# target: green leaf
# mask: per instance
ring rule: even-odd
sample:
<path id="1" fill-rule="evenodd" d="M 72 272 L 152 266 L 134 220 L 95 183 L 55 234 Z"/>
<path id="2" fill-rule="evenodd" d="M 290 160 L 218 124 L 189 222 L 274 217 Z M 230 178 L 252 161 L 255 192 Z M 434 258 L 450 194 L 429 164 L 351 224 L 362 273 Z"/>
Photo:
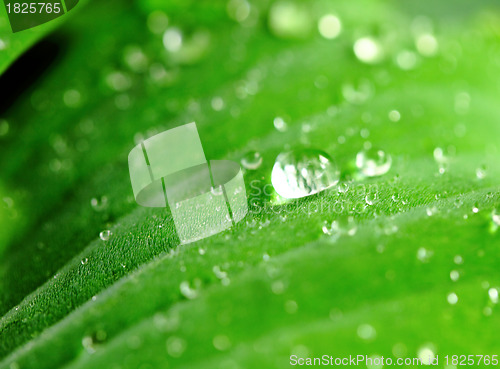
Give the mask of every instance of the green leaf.
<path id="1" fill-rule="evenodd" d="M 492 214 L 499 203 L 497 96 L 499 9 L 487 1 L 458 5 L 444 16 L 440 5 L 428 1 L 423 9 L 406 2 L 395 4 L 364 0 L 334 4 L 321 0 L 305 10 L 293 2 L 282 3 L 304 28 L 305 35 L 280 31 L 291 19 L 269 19 L 271 3 L 254 2 L 247 13 L 245 2 L 175 1 L 166 3 L 151 0 L 135 5 L 120 1 L 90 2 L 53 35 L 67 35 L 63 56 L 17 100 L 2 118 L 7 131 L 0 139 L 0 198 L 6 204 L 1 210 L 0 267 L 0 368 L 245 368 L 290 367 L 290 355 L 309 357 L 359 355 L 414 358 L 426 348 L 440 356 L 468 354 L 495 355 L 499 348 L 492 328 L 499 323 L 495 294 L 500 281 L 497 270 L 499 238 Z M 126 157 L 138 140 L 195 120 L 208 159 L 238 160 L 253 149 L 264 157 L 260 168 L 244 172 L 251 213 L 229 231 L 180 247 L 169 209 L 140 208 L 133 200 Z M 342 170 L 341 186 L 303 199 L 279 202 L 269 183 L 274 160 L 281 151 L 304 146 L 327 151 Z M 354 158 L 369 142 L 392 156 L 393 163 L 389 173 L 372 179 L 358 176 Z M 353 43 L 365 35 L 377 39 L 383 50 L 381 62 L 365 64 L 353 52 Z M 331 41 L 316 31 L 319 18 L 332 11 L 342 22 L 342 33 Z M 180 50 L 167 51 L 163 40 L 166 27 L 183 35 Z M 323 227 L 336 219 L 342 226 L 352 216 L 350 232 L 324 234 Z M 438 47 L 434 56 L 432 38 L 416 46 L 415 32 L 434 34 Z M 283 117 L 289 129 L 281 133 L 272 126 L 275 117 Z M 112 231 L 108 241 L 98 238 L 102 230 Z M 440 168 L 437 147 L 447 155 Z"/>

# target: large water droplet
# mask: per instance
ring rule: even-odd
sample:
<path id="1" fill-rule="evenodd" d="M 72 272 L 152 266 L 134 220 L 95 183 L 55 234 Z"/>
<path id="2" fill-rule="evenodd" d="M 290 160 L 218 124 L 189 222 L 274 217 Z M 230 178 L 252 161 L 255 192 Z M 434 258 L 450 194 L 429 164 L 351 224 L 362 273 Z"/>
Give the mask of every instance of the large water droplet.
<path id="1" fill-rule="evenodd" d="M 277 193 L 284 198 L 299 198 L 315 194 L 333 186 L 338 183 L 340 174 L 338 168 L 329 155 L 321 151 L 312 149 L 290 151 L 279 154 L 273 167 L 271 181 Z"/>
<path id="2" fill-rule="evenodd" d="M 363 175 L 370 177 L 378 176 L 382 175 L 386 173 L 390 170 L 392 164 L 392 160 L 391 156 L 382 150 L 374 148 L 368 150 L 364 150 L 360 152 L 356 155 L 356 165 Z"/>

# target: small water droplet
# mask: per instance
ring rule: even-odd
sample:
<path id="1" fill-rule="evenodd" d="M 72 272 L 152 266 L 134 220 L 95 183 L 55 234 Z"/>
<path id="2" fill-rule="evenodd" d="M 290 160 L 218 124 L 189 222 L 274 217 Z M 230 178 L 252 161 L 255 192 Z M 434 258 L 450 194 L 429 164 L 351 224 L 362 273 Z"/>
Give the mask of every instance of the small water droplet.
<path id="1" fill-rule="evenodd" d="M 376 331 L 374 327 L 369 324 L 363 324 L 359 326 L 358 325 L 357 332 L 358 335 L 361 339 L 366 340 L 371 340 L 375 339 L 376 335 Z"/>
<path id="2" fill-rule="evenodd" d="M 429 262 L 433 254 L 433 251 L 428 250 L 423 247 L 422 247 L 417 250 L 417 259 L 422 262 L 425 263 Z"/>
<path id="3" fill-rule="evenodd" d="M 499 210 L 495 208 L 492 212 L 491 214 L 491 218 L 493 222 L 496 226 L 500 226 L 500 212 Z"/>
<path id="4" fill-rule="evenodd" d="M 186 341 L 182 338 L 174 336 L 172 336 L 167 339 L 166 345 L 167 351 L 170 356 L 176 358 L 180 357 L 185 352 L 187 345 Z"/>
<path id="5" fill-rule="evenodd" d="M 9 131 L 9 125 L 7 121 L 3 119 L 0 119 L 0 137 L 7 135 L 7 134 Z"/>
<path id="6" fill-rule="evenodd" d="M 302 5 L 296 2 L 288 1 L 277 1 L 270 8 L 268 20 L 269 28 L 275 37 L 290 39 L 302 39 L 308 37 L 312 30 L 313 24 L 308 7 Z"/>
<path id="7" fill-rule="evenodd" d="M 260 153 L 256 151 L 250 151 L 241 159 L 241 163 L 244 168 L 250 170 L 254 170 L 258 169 L 261 165 L 263 161 L 263 159 Z"/>
<path id="8" fill-rule="evenodd" d="M 497 304 L 499 300 L 499 293 L 497 289 L 495 288 L 490 288 L 488 291 L 488 295 L 490 299 L 493 304 Z"/>
<path id="9" fill-rule="evenodd" d="M 167 15 L 163 12 L 159 10 L 155 10 L 149 14 L 147 20 L 147 25 L 150 31 L 155 34 L 161 34 L 167 29 L 169 21 Z"/>
<path id="10" fill-rule="evenodd" d="M 298 305 L 296 301 L 292 300 L 287 300 L 284 305 L 285 311 L 286 313 L 290 314 L 294 314 L 296 313 L 298 309 Z"/>
<path id="11" fill-rule="evenodd" d="M 193 299 L 197 297 L 198 296 L 198 292 L 196 289 L 192 288 L 191 287 L 188 281 L 184 281 L 180 283 L 180 291 L 182 295 L 188 299 Z"/>
<path id="12" fill-rule="evenodd" d="M 419 53 L 424 56 L 430 57 L 436 55 L 438 50 L 438 42 L 434 35 L 427 33 L 418 36 L 415 42 L 416 43 L 416 47 Z"/>
<path id="13" fill-rule="evenodd" d="M 173 27 L 166 30 L 163 35 L 163 44 L 166 50 L 172 53 L 178 52 L 182 47 L 183 41 L 183 37 L 182 32 L 177 28 Z"/>
<path id="14" fill-rule="evenodd" d="M 81 100 L 81 95 L 79 91 L 75 89 L 69 89 L 64 92 L 63 99 L 65 105 L 71 108 L 76 108 L 80 106 Z"/>
<path id="15" fill-rule="evenodd" d="M 5 40 L 4 42 L 4 40 L 0 38 L 0 50 L 5 50 L 7 48 L 7 44 Z"/>
<path id="16" fill-rule="evenodd" d="M 93 338 L 90 336 L 86 336 L 82 338 L 82 345 L 86 351 L 87 353 L 92 354 L 96 352 L 96 349 Z"/>
<path id="17" fill-rule="evenodd" d="M 426 208 L 426 213 L 429 217 L 434 215 L 438 212 L 438 208 L 435 206 L 431 207 Z"/>
<path id="18" fill-rule="evenodd" d="M 449 304 L 454 305 L 458 302 L 458 295 L 457 297 L 456 293 L 453 292 L 447 295 L 447 300 Z"/>
<path id="19" fill-rule="evenodd" d="M 392 157 L 388 154 L 382 150 L 374 148 L 370 148 L 372 149 L 360 151 L 356 156 L 356 165 L 363 175 L 370 177 L 378 176 L 382 175 L 386 173 L 390 170 L 392 163 Z"/>
<path id="20" fill-rule="evenodd" d="M 320 35 L 326 39 L 334 39 L 340 35 L 342 29 L 342 25 L 340 19 L 336 15 L 332 14 L 326 14 L 321 17 L 318 22 L 318 28 Z"/>
<path id="21" fill-rule="evenodd" d="M 284 132 L 288 129 L 288 125 L 282 117 L 275 117 L 273 121 L 274 127 L 280 132 Z"/>
<path id="22" fill-rule="evenodd" d="M 225 104 L 223 99 L 219 96 L 215 96 L 217 97 L 212 98 L 211 102 L 211 106 L 213 110 L 217 111 L 221 111 L 224 107 Z"/>
<path id="23" fill-rule="evenodd" d="M 459 279 L 460 275 L 458 271 L 456 270 L 452 270 L 450 273 L 450 279 L 455 282 L 456 281 Z"/>
<path id="24" fill-rule="evenodd" d="M 218 335 L 213 338 L 213 344 L 216 349 L 220 351 L 224 351 L 228 350 L 231 346 L 231 342 L 227 336 L 225 335 Z"/>
<path id="25" fill-rule="evenodd" d="M 476 169 L 476 177 L 481 180 L 485 178 L 486 178 L 488 169 L 486 165 L 483 165 Z"/>
<path id="26" fill-rule="evenodd" d="M 454 256 L 454 263 L 458 265 L 464 264 L 463 263 L 463 257 L 461 255 L 458 255 Z"/>
<path id="27" fill-rule="evenodd" d="M 112 89 L 116 91 L 124 91 L 129 89 L 132 85 L 132 81 L 128 75 L 122 72 L 118 71 L 113 71 L 106 76 L 106 82 L 108 86 Z"/>
<path id="28" fill-rule="evenodd" d="M 246 20 L 249 16 L 251 12 L 251 7 L 249 3 L 245 0 L 229 0 L 226 7 L 229 17 L 236 21 L 241 23 Z"/>
<path id="29" fill-rule="evenodd" d="M 356 56 L 359 60 L 365 63 L 370 64 L 378 63 L 382 60 L 383 56 L 382 48 L 379 42 L 375 39 L 371 37 L 364 37 L 355 41 L 353 49 Z"/>
<path id="30" fill-rule="evenodd" d="M 112 234 L 113 233 L 109 230 L 105 230 L 101 232 L 100 232 L 99 236 L 101 240 L 106 241 L 108 241 L 110 237 Z"/>
<path id="31" fill-rule="evenodd" d="M 124 50 L 124 62 L 132 71 L 137 73 L 141 73 L 146 71 L 148 66 L 148 59 L 140 47 L 136 45 L 128 45 Z"/>
<path id="32" fill-rule="evenodd" d="M 401 117 L 401 115 L 398 110 L 393 110 L 389 112 L 388 116 L 391 121 L 396 122 L 400 121 Z"/>
<path id="33" fill-rule="evenodd" d="M 223 194 L 223 190 L 222 186 L 215 186 L 217 187 L 212 187 L 211 189 L 211 193 L 215 196 L 219 196 Z"/>
<path id="34" fill-rule="evenodd" d="M 338 168 L 329 155 L 321 151 L 312 149 L 305 149 L 280 153 L 276 159 L 272 172 L 271 180 L 274 188 L 279 195 L 285 198 L 299 198 L 315 194 L 331 187 L 338 183 L 340 175 Z"/>
<path id="35" fill-rule="evenodd" d="M 402 50 L 397 54 L 396 59 L 396 63 L 400 69 L 405 70 L 410 70 L 415 68 L 417 63 L 417 55 L 415 52 L 407 50 Z"/>
<path id="36" fill-rule="evenodd" d="M 417 356 L 420 361 L 425 365 L 429 365 L 435 360 L 436 354 L 436 350 L 433 344 L 428 344 L 419 348 L 417 352 Z"/>
<path id="37" fill-rule="evenodd" d="M 91 205 L 94 210 L 99 212 L 105 210 L 108 206 L 108 200 L 107 196 L 102 196 L 99 198 L 92 198 L 90 202 Z"/>
<path id="38" fill-rule="evenodd" d="M 88 260 L 88 258 L 84 258 L 81 260 L 81 264 L 83 265 L 87 264 Z"/>

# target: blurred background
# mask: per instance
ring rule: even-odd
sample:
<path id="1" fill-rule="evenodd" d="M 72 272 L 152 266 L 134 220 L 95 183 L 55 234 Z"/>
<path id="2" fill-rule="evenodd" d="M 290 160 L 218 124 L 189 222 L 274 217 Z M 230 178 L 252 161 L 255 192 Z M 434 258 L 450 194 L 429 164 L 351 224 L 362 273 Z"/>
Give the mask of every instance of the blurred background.
<path id="1" fill-rule="evenodd" d="M 81 1 L 72 12 L 46 24 L 13 35 L 4 8 L 0 12 L 0 317 L 0 368 L 290 368 L 290 354 L 299 357 L 365 355 L 372 357 L 440 357 L 439 367 L 454 368 L 451 355 L 498 355 L 496 336 L 499 275 L 498 149 L 499 123 L 500 11 L 498 1 L 398 1 L 188 0 L 100 1 Z M 153 135 L 195 120 L 207 158 L 237 160 L 243 166 L 251 211 L 247 218 L 225 233 L 180 248 L 169 210 L 142 208 L 134 202 L 126 156 L 135 145 Z M 282 204 L 271 189 L 271 174 L 279 153 L 306 148 L 326 153 L 339 173 L 340 183 L 325 192 Z M 382 152 L 375 175 L 362 170 L 355 158 L 372 155 Z"/>

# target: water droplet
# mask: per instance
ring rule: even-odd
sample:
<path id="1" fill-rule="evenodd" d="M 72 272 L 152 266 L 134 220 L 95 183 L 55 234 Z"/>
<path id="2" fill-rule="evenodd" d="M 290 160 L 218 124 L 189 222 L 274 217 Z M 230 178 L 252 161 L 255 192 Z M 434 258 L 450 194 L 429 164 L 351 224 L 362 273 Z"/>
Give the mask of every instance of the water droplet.
<path id="1" fill-rule="evenodd" d="M 84 258 L 81 260 L 81 264 L 83 265 L 87 264 L 88 260 L 88 258 Z"/>
<path id="2" fill-rule="evenodd" d="M 81 95 L 79 91 L 75 89 L 69 89 L 64 92 L 63 99 L 65 105 L 71 108 L 76 108 L 80 106 L 81 100 Z"/>
<path id="3" fill-rule="evenodd" d="M 206 249 L 200 247 L 198 250 L 199 254 L 201 255 L 205 255 L 206 251 Z"/>
<path id="4" fill-rule="evenodd" d="M 340 19 L 336 15 L 332 14 L 326 14 L 319 19 L 318 25 L 318 29 L 321 36 L 327 39 L 334 39 L 340 35 L 342 29 L 342 25 Z"/>
<path id="5" fill-rule="evenodd" d="M 499 293 L 497 289 L 495 288 L 490 288 L 488 291 L 488 295 L 492 303 L 497 304 L 499 300 Z"/>
<path id="6" fill-rule="evenodd" d="M 453 293 L 448 294 L 447 299 L 448 303 L 452 305 L 455 305 L 458 301 L 458 295 L 457 297 L 456 293 L 452 292 Z"/>
<path id="7" fill-rule="evenodd" d="M 397 54 L 396 59 L 396 64 L 403 70 L 409 70 L 414 69 L 417 63 L 417 54 L 412 51 L 406 50 L 402 50 Z"/>
<path id="8" fill-rule="evenodd" d="M 364 150 L 360 152 L 356 155 L 356 165 L 363 175 L 370 177 L 378 176 L 382 175 L 386 173 L 390 170 L 392 163 L 392 157 L 386 153 L 382 150 L 374 148 L 368 150 Z"/>
<path id="9" fill-rule="evenodd" d="M 401 116 L 400 112 L 396 110 L 393 110 L 389 112 L 388 116 L 390 120 L 394 122 L 398 122 L 401 118 Z"/>
<path id="10" fill-rule="evenodd" d="M 372 96 L 374 88 L 371 83 L 367 80 L 362 80 L 359 84 L 347 83 L 342 84 L 342 94 L 346 101 L 352 104 L 361 104 L 365 102 Z"/>
<path id="11" fill-rule="evenodd" d="M 374 205 L 374 204 L 377 200 L 377 194 L 375 193 L 370 193 L 365 196 L 365 200 L 366 204 L 370 206 Z"/>
<path id="12" fill-rule="evenodd" d="M 99 236 L 101 240 L 106 241 L 108 241 L 110 237 L 112 234 L 113 233 L 109 230 L 105 230 L 101 232 L 100 232 Z"/>
<path id="13" fill-rule="evenodd" d="M 87 353 L 92 354 L 96 352 L 96 349 L 93 338 L 90 336 L 86 336 L 82 338 L 82 345 L 86 351 Z"/>
<path id="14" fill-rule="evenodd" d="M 425 263 L 429 262 L 429 261 L 433 254 L 433 251 L 428 250 L 423 247 L 422 247 L 417 250 L 417 259 L 422 262 Z"/>
<path id="15" fill-rule="evenodd" d="M 280 132 L 284 132 L 288 129 L 288 125 L 282 117 L 275 117 L 273 121 L 274 127 Z"/>
<path id="16" fill-rule="evenodd" d="M 339 193 L 347 193 L 349 190 L 349 184 L 346 182 L 341 182 L 343 183 L 339 183 L 337 187 Z"/>
<path id="17" fill-rule="evenodd" d="M 7 47 L 7 43 L 2 39 L 0 39 L 0 50 L 5 50 Z"/>
<path id="18" fill-rule="evenodd" d="M 471 99 L 470 95 L 466 92 L 459 92 L 455 97 L 455 112 L 458 114 L 463 115 L 467 113 L 469 111 Z"/>
<path id="19" fill-rule="evenodd" d="M 0 137 L 7 135 L 7 134 L 9 131 L 9 125 L 7 121 L 3 119 L 0 119 Z"/>
<path id="20" fill-rule="evenodd" d="M 330 223 L 326 221 L 323 224 L 322 229 L 323 233 L 329 236 L 333 236 L 335 240 L 342 235 L 346 235 L 351 236 L 355 235 L 357 231 L 357 224 L 352 216 L 346 217 L 345 216 L 335 220 Z"/>
<path id="21" fill-rule="evenodd" d="M 458 271 L 456 270 L 452 270 L 450 273 L 450 279 L 455 282 L 456 281 L 459 279 L 460 275 Z"/>
<path id="22" fill-rule="evenodd" d="M 188 281 L 184 281 L 180 283 L 180 291 L 182 295 L 188 299 L 193 299 L 197 297 L 198 295 L 198 291 L 195 289 L 191 288 L 191 287 Z"/>
<path id="23" fill-rule="evenodd" d="M 340 175 L 337 165 L 333 161 L 328 154 L 318 150 L 309 149 L 281 152 L 276 159 L 272 172 L 271 180 L 275 190 L 281 196 L 285 198 L 299 198 L 315 194 L 333 186 L 338 183 Z"/>
<path id="24" fill-rule="evenodd" d="M 174 336 L 172 336 L 167 339 L 166 345 L 167 351 L 170 356 L 176 358 L 180 357 L 185 352 L 187 344 L 185 340 L 182 338 Z"/>
<path id="25" fill-rule="evenodd" d="M 224 351 L 228 350 L 231 346 L 231 342 L 227 336 L 225 335 L 218 335 L 213 338 L 213 344 L 216 349 L 220 351 Z"/>
<path id="26" fill-rule="evenodd" d="M 369 324 L 363 324 L 359 326 L 358 325 L 357 332 L 358 335 L 361 339 L 366 340 L 371 340 L 375 339 L 376 335 L 376 331 L 374 327 Z"/>
<path id="27" fill-rule="evenodd" d="M 420 361 L 425 365 L 429 365 L 435 358 L 435 351 L 434 345 L 425 345 L 420 348 L 417 352 L 417 356 Z"/>
<path id="28" fill-rule="evenodd" d="M 462 264 L 463 262 L 463 257 L 460 255 L 456 255 L 454 258 L 454 263 L 458 265 Z"/>
<path id="29" fill-rule="evenodd" d="M 472 212 L 475 214 L 477 214 L 479 211 L 479 207 L 477 203 L 475 203 L 472 208 Z"/>
<path id="30" fill-rule="evenodd" d="M 223 194 L 223 190 L 222 186 L 215 186 L 217 187 L 212 187 L 211 190 L 212 195 L 217 196 L 219 196 Z"/>
<path id="31" fill-rule="evenodd" d="M 241 163 L 244 168 L 250 170 L 255 170 L 259 168 L 261 166 L 263 159 L 260 153 L 256 151 L 250 151 L 241 159 Z"/>
<path id="32" fill-rule="evenodd" d="M 289 314 L 294 314 L 296 313 L 298 309 L 298 305 L 296 301 L 292 300 L 287 300 L 284 305 L 285 311 L 286 312 Z"/>
<path id="33" fill-rule="evenodd" d="M 102 196 L 98 199 L 99 198 L 92 198 L 90 202 L 91 205 L 94 210 L 99 212 L 105 210 L 108 206 L 108 200 L 107 196 Z"/>
<path id="34" fill-rule="evenodd" d="M 213 110 L 217 111 L 221 111 L 224 107 L 224 100 L 219 96 L 215 96 L 217 97 L 212 98 L 211 102 L 211 106 Z"/>
<path id="35" fill-rule="evenodd" d="M 476 169 L 476 177 L 481 180 L 482 179 L 484 179 L 487 175 L 487 169 L 488 169 L 486 165 L 483 165 Z"/>
<path id="36" fill-rule="evenodd" d="M 147 21 L 147 25 L 150 31 L 155 34 L 161 34 L 167 29 L 169 21 L 167 15 L 163 12 L 159 10 L 155 10 L 148 15 Z"/>
<path id="37" fill-rule="evenodd" d="M 230 0 L 227 4 L 227 12 L 230 18 L 240 23 L 246 20 L 249 16 L 251 11 L 251 7 L 249 3 L 245 0 Z"/>
<path id="38" fill-rule="evenodd" d="M 130 45 L 125 48 L 124 53 L 124 61 L 127 66 L 134 72 L 139 73 L 146 72 L 148 65 L 148 59 L 140 47 L 135 45 Z"/>
<path id="39" fill-rule="evenodd" d="M 419 53 L 424 56 L 430 57 L 436 55 L 438 50 L 438 43 L 436 38 L 432 34 L 426 33 L 418 36 L 415 43 L 416 43 L 416 47 Z"/>
<path id="40" fill-rule="evenodd" d="M 429 207 L 426 209 L 426 213 L 428 216 L 432 216 L 436 214 L 438 212 L 438 208 L 435 206 L 431 207 Z"/>
<path id="41" fill-rule="evenodd" d="M 364 37 L 355 41 L 353 49 L 356 56 L 359 60 L 365 63 L 372 64 L 377 63 L 381 61 L 383 57 L 382 49 L 380 43 L 372 37 Z"/>
<path id="42" fill-rule="evenodd" d="M 127 90 L 132 86 L 132 82 L 130 78 L 127 74 L 117 71 L 116 71 L 109 73 L 106 77 L 106 82 L 108 86 L 112 89 L 116 91 L 123 91 Z"/>
<path id="43" fill-rule="evenodd" d="M 496 226 L 500 226 L 500 211 L 498 209 L 494 209 L 491 214 L 491 218 L 493 222 Z"/>
<path id="44" fill-rule="evenodd" d="M 172 53 L 178 52 L 182 47 L 183 41 L 183 36 L 181 32 L 178 28 L 173 27 L 166 30 L 163 35 L 163 44 L 166 50 Z"/>
<path id="45" fill-rule="evenodd" d="M 268 24 L 271 31 L 276 37 L 291 39 L 302 39 L 308 37 L 311 32 L 313 25 L 310 13 L 307 7 L 295 2 L 289 1 L 278 1 L 273 4 L 269 12 Z"/>

